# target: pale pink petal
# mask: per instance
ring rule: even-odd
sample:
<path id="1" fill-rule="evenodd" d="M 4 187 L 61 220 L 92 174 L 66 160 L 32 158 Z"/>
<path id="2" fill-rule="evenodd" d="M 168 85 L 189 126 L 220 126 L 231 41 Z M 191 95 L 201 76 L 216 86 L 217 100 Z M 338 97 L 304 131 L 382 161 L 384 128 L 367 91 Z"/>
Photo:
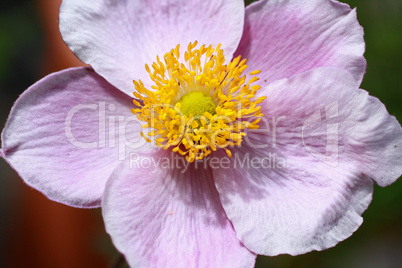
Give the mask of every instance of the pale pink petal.
<path id="1" fill-rule="evenodd" d="M 361 83 L 366 67 L 366 62 L 363 56 L 365 49 L 365 45 L 363 37 L 363 30 L 356 19 L 356 10 L 351 10 L 348 5 L 336 1 L 320 0 L 262 0 L 247 7 L 246 12 L 245 24 L 243 36 L 238 49 L 235 54 L 240 55 L 248 59 L 248 65 L 251 70 L 263 70 L 259 77 L 262 78 L 261 85 L 266 85 L 273 81 L 291 76 L 318 67 L 335 67 L 344 69 L 350 72 L 358 83 Z"/>
<path id="2" fill-rule="evenodd" d="M 279 151 L 289 153 L 299 153 L 298 145 L 303 146 L 316 157 L 324 154 L 324 160 L 334 166 L 337 162 L 355 167 L 358 171 L 373 179 L 381 186 L 390 185 L 402 175 L 402 129 L 396 118 L 388 113 L 384 105 L 375 97 L 369 96 L 367 91 L 358 89 L 349 73 L 333 68 L 319 68 L 291 78 L 276 82 L 260 91 L 259 94 L 268 96 L 262 111 L 265 115 L 265 120 L 269 120 L 273 127 L 273 118 L 277 123 L 275 136 L 276 146 Z M 334 149 L 334 138 L 338 146 Z M 338 157 L 330 155 L 338 153 Z M 271 143 L 273 137 L 269 135 Z M 317 153 L 312 152 L 313 148 Z"/>
<path id="3" fill-rule="evenodd" d="M 139 134 L 140 124 L 135 119 L 130 110 L 133 105 L 131 99 L 119 91 L 90 69 L 84 68 L 73 68 L 49 75 L 30 87 L 15 103 L 2 134 L 2 148 L 4 157 L 19 174 L 26 183 L 43 193 L 50 199 L 73 206 L 82 207 L 99 207 L 107 179 L 116 166 L 124 159 L 126 144 L 131 148 L 143 149 L 142 145 L 144 141 Z"/>
<path id="4" fill-rule="evenodd" d="M 379 99 L 366 95 L 358 102 L 356 102 L 352 116 L 355 116 L 355 122 L 351 122 L 345 130 L 345 135 L 349 136 L 349 146 L 344 150 L 350 157 L 345 161 L 356 161 L 360 164 L 359 168 L 363 174 L 368 176 L 374 180 L 377 184 L 383 187 L 393 183 L 402 175 L 402 131 L 399 123 L 395 117 L 389 115 L 384 105 Z"/>
<path id="5" fill-rule="evenodd" d="M 220 203 L 211 172 L 201 167 L 195 168 L 192 164 L 187 170 L 184 165 L 186 161 L 176 154 L 172 155 L 159 151 L 159 154 L 147 155 L 133 155 L 129 163 L 124 163 L 116 169 L 108 181 L 102 205 L 103 215 L 107 232 L 111 235 L 114 244 L 125 256 L 131 267 L 172 267 L 176 268 L 199 267 L 254 267 L 255 255 L 245 248 L 237 238 L 232 226 L 226 216 Z"/>
<path id="6" fill-rule="evenodd" d="M 319 68 L 290 78 L 277 81 L 265 88 L 260 93 L 268 97 L 264 104 L 262 111 L 265 115 L 260 125 L 260 130 L 248 133 L 247 138 L 241 147 L 232 148 L 231 164 L 224 168 L 213 170 L 215 181 L 225 212 L 232 223 L 240 240 L 252 251 L 258 254 L 273 255 L 285 253 L 295 255 L 331 247 L 350 236 L 362 223 L 362 214 L 371 201 L 373 188 L 371 177 L 381 184 L 388 184 L 396 180 L 402 173 L 402 130 L 395 118 L 389 115 L 384 107 L 376 98 L 369 96 L 367 92 L 358 88 L 353 78 L 348 72 L 333 68 Z"/>
<path id="7" fill-rule="evenodd" d="M 132 81 L 141 79 L 147 86 L 150 82 L 149 76 L 146 72 L 144 67 L 146 63 L 151 64 L 156 61 L 157 54 L 163 59 L 163 55 L 180 43 L 182 50 L 186 49 L 189 43 L 197 40 L 200 44 L 215 45 L 221 43 L 227 57 L 231 58 L 239 43 L 243 29 L 244 15 L 244 2 L 239 0 L 210 0 L 206 1 L 188 0 L 169 1 L 165 0 L 137 1 L 79 0 L 64 0 L 60 11 L 60 29 L 64 39 L 74 53 L 83 61 L 89 64 L 108 81 L 121 90 L 131 96 L 134 89 Z"/>

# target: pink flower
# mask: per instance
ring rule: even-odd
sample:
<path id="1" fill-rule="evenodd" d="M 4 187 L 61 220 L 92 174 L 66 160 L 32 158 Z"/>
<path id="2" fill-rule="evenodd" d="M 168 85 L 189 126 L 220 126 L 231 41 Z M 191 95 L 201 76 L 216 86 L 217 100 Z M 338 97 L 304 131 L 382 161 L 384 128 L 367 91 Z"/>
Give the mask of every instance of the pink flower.
<path id="1" fill-rule="evenodd" d="M 362 223 L 361 215 L 371 201 L 374 181 L 381 186 L 391 185 L 402 173 L 402 129 L 396 119 L 388 114 L 384 105 L 359 87 L 365 71 L 363 30 L 356 20 L 356 12 L 344 4 L 331 0 L 263 0 L 244 8 L 243 1 L 226 0 L 214 1 L 105 1 L 64 0 L 60 12 L 60 29 L 64 39 L 74 53 L 93 68 L 73 68 L 49 75 L 32 86 L 16 101 L 2 135 L 1 156 L 18 172 L 25 182 L 51 199 L 71 206 L 89 208 L 102 206 L 106 228 L 118 250 L 122 252 L 132 267 L 253 267 L 256 255 L 301 254 L 314 250 L 324 250 L 349 237 Z M 240 62 L 239 55 L 247 59 L 248 71 L 243 70 L 244 62 Z M 143 123 L 148 126 L 150 135 L 141 132 Z M 144 140 L 155 140 L 160 149 L 150 145 Z M 242 71 L 261 78 L 242 77 Z M 232 122 L 219 121 L 219 116 L 230 118 Z M 191 116 L 200 116 L 191 122 Z M 183 52 L 188 48 L 186 59 Z"/>

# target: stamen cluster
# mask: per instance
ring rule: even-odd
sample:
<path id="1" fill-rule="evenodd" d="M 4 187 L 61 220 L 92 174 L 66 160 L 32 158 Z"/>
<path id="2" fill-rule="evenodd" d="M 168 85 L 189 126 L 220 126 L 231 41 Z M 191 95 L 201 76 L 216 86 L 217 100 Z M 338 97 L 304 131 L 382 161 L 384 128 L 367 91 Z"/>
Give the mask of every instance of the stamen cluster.
<path id="1" fill-rule="evenodd" d="M 203 45 L 196 50 L 197 41 L 189 44 L 187 50 L 184 54 L 184 61 L 180 58 L 179 45 L 163 56 L 163 63 L 157 55 L 157 61 L 152 64 L 152 70 L 147 64 L 145 67 L 155 85 L 152 86 L 152 90 L 146 89 L 141 80 L 134 82 L 136 91 L 133 95 L 138 99 L 133 102 L 138 108 L 131 109 L 139 120 L 146 122 L 142 127 L 151 129 L 147 134 L 140 133 L 148 142 L 154 140 L 157 145 L 165 150 L 169 148 L 185 157 L 188 162 L 202 159 L 220 148 L 225 149 L 228 156 L 231 157 L 231 152 L 227 147 L 240 145 L 247 129 L 257 129 L 262 114 L 260 104 L 266 97 L 255 98 L 255 94 L 261 87 L 257 85 L 250 85 L 260 79 L 254 76 L 247 81 L 245 75 L 241 75 L 247 67 L 245 59 L 241 60 L 240 55 L 227 64 L 220 44 L 215 48 Z M 192 105 L 197 105 L 196 114 L 182 112 L 181 107 L 187 111 Z M 249 73 L 253 75 L 258 74 L 259 70 Z M 202 103 L 206 103 L 204 108 Z"/>

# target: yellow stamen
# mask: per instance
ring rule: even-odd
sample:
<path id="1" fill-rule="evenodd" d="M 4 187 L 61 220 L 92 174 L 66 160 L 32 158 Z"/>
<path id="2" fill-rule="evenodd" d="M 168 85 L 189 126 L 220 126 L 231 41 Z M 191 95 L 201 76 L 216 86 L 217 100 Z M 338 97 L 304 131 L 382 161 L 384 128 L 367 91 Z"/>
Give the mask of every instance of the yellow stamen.
<path id="1" fill-rule="evenodd" d="M 257 129 L 262 114 L 260 104 L 266 97 L 255 98 L 256 93 L 261 87 L 257 85 L 250 86 L 259 79 L 254 76 L 248 80 L 242 73 L 247 68 L 246 59 L 241 60 L 241 56 L 236 57 L 229 63 L 225 65 L 225 58 L 220 44 L 216 47 L 202 45 L 199 49 L 195 49 L 198 42 L 189 43 L 187 50 L 184 54 L 185 63 L 180 62 L 180 51 L 178 45 L 163 57 L 163 62 L 159 57 L 150 67 L 146 64 L 145 68 L 154 83 L 151 90 L 147 89 L 141 81 L 133 81 L 136 89 L 134 95 L 138 100 L 133 101 L 137 108 L 131 110 L 139 120 L 147 123 L 142 127 L 151 129 L 147 135 L 141 133 L 142 137 L 150 143 L 152 138 L 158 146 L 166 150 L 169 148 L 185 157 L 188 162 L 202 159 L 220 148 L 224 149 L 229 157 L 233 154 L 227 147 L 240 145 L 245 135 L 245 129 Z M 260 70 L 254 70 L 249 75 L 259 74 Z"/>

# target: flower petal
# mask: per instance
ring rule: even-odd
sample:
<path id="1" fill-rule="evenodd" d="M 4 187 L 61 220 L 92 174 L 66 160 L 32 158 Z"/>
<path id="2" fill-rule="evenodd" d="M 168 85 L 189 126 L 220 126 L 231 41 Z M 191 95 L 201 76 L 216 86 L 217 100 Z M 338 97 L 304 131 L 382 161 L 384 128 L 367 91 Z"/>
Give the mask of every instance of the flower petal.
<path id="1" fill-rule="evenodd" d="M 125 256 L 130 266 L 137 267 L 254 267 L 255 255 L 243 246 L 237 238 L 232 226 L 223 210 L 209 170 L 201 168 L 197 169 L 192 166 L 187 168 L 184 164 L 189 164 L 182 158 L 168 154 L 150 155 L 135 155 L 131 157 L 130 163 L 124 163 L 116 169 L 108 181 L 102 203 L 103 215 L 107 232 L 111 235 L 114 244 Z"/>
<path id="2" fill-rule="evenodd" d="M 358 88 L 353 78 L 348 72 L 333 68 L 319 68 L 290 78 L 277 81 L 259 92 L 267 97 L 262 112 L 264 116 L 260 130 L 248 133 L 243 146 L 232 149 L 231 165 L 224 169 L 214 169 L 213 173 L 222 204 L 240 239 L 246 247 L 257 254 L 274 255 L 285 253 L 295 255 L 331 247 L 350 236 L 362 223 L 362 214 L 371 201 L 373 188 L 372 176 L 380 184 L 388 184 L 396 180 L 402 173 L 402 129 L 394 117 L 390 116 L 378 99 L 369 96 L 367 92 Z"/>
<path id="3" fill-rule="evenodd" d="M 363 37 L 363 30 L 356 19 L 356 10 L 350 10 L 349 6 L 336 1 L 320 0 L 262 0 L 247 7 L 243 37 L 235 54 L 240 55 L 248 59 L 247 63 L 251 70 L 263 70 L 260 75 L 261 87 L 273 81 L 291 76 L 318 67 L 335 67 L 344 69 L 350 72 L 358 83 L 361 83 L 366 67 L 366 62 L 363 56 L 365 49 L 365 45 Z"/>
<path id="4" fill-rule="evenodd" d="M 140 126 L 130 111 L 130 106 L 134 106 L 129 98 L 107 82 L 92 70 L 85 68 L 74 68 L 49 75 L 32 86 L 17 100 L 11 112 L 7 123 L 2 133 L 2 148 L 4 152 L 4 157 L 19 174 L 26 183 L 40 191 L 53 200 L 76 207 L 99 207 L 107 178 L 123 158 L 126 146 L 141 148 L 144 140 L 139 135 Z M 132 141 L 128 146 L 127 140 Z"/>
<path id="5" fill-rule="evenodd" d="M 232 56 L 240 40 L 243 29 L 244 15 L 244 2 L 239 0 L 219 0 L 197 1 L 193 0 L 161 1 L 115 1 L 101 0 L 95 1 L 89 0 L 64 0 L 61 6 L 60 19 L 60 28 L 63 38 L 73 52 L 83 61 L 89 64 L 101 75 L 113 85 L 131 96 L 134 88 L 131 81 L 140 79 L 148 86 L 151 81 L 144 67 L 146 63 L 151 64 L 156 61 L 157 54 L 161 57 L 180 43 L 182 51 L 191 42 L 198 40 L 199 44 L 214 45 L 221 44 L 228 58 Z"/>

